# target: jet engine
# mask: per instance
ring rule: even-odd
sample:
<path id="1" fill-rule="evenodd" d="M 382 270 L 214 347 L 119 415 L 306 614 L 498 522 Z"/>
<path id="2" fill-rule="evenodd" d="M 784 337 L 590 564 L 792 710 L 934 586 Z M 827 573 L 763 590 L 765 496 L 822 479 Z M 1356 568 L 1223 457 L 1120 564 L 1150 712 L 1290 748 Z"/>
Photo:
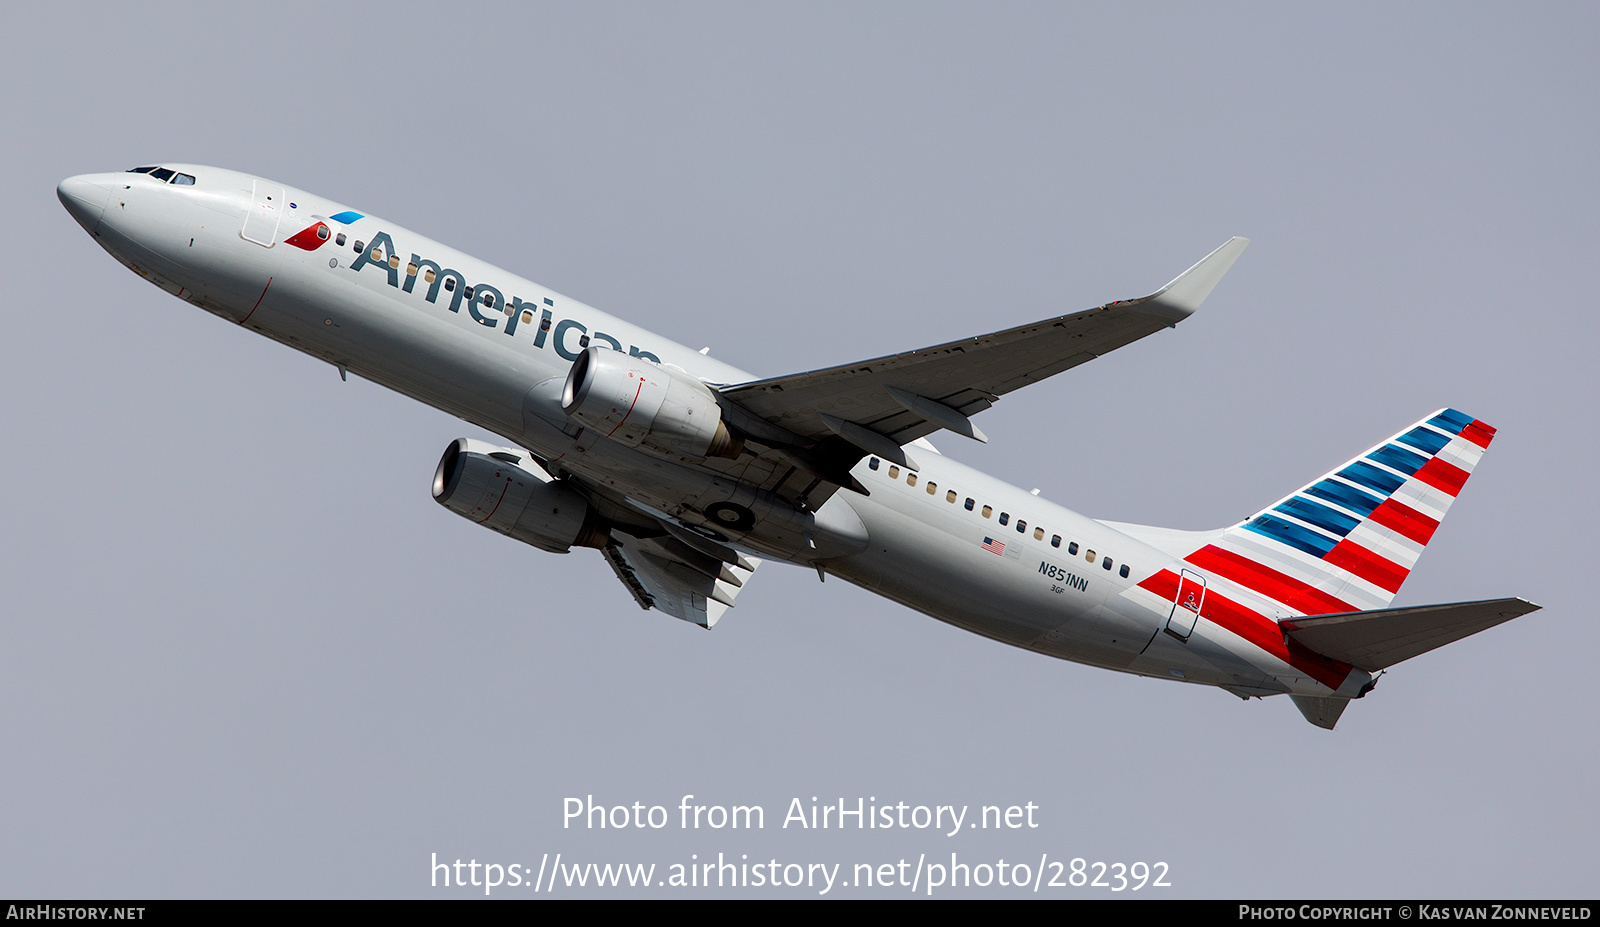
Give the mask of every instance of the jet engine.
<path id="1" fill-rule="evenodd" d="M 738 458 L 744 442 L 727 428 L 713 390 L 699 380 L 669 368 L 597 346 L 590 346 L 574 361 L 562 393 L 562 410 L 570 417 L 589 428 L 626 445 L 702 459 L 709 457 Z"/>
<path id="2" fill-rule="evenodd" d="M 449 444 L 436 470 L 432 490 L 435 500 L 459 515 L 515 539 L 547 551 L 566 554 L 572 546 L 603 548 L 609 540 L 608 526 L 583 495 L 565 483 L 555 480 L 523 450 L 497 447 L 463 437 Z"/>

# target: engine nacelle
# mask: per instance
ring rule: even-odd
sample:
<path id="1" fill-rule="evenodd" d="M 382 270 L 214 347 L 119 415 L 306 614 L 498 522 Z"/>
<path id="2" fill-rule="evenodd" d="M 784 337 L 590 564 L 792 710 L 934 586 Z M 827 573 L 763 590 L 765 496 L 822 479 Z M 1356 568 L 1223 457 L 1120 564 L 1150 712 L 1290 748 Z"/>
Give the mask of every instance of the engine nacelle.
<path id="1" fill-rule="evenodd" d="M 569 417 L 609 438 L 633 447 L 639 446 L 701 459 L 709 457 L 738 458 L 744 443 L 726 427 L 713 391 L 697 379 L 669 368 L 597 346 L 590 346 L 574 361 L 562 393 L 562 409 Z"/>
<path id="2" fill-rule="evenodd" d="M 603 548 L 610 538 L 605 521 L 576 489 L 551 477 L 525 451 L 494 446 L 463 437 L 450 444 L 437 467 L 432 490 L 434 499 L 455 513 L 515 539 L 548 551 L 565 554 L 573 546 Z"/>

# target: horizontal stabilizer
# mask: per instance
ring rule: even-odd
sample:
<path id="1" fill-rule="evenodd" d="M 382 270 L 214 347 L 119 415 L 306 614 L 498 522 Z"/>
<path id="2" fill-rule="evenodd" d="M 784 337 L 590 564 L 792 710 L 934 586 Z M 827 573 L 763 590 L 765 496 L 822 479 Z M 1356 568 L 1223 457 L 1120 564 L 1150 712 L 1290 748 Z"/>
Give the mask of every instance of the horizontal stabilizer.
<path id="1" fill-rule="evenodd" d="M 1495 600 L 1386 609 L 1283 619 L 1279 625 L 1297 642 L 1318 653 L 1372 673 L 1541 608 L 1518 597 Z"/>

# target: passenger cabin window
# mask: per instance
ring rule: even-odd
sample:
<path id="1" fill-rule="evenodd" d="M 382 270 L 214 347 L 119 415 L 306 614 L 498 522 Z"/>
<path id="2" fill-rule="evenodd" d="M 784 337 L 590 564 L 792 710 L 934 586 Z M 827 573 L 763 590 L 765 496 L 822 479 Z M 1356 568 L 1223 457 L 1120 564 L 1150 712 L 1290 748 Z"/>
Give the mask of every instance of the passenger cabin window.
<path id="1" fill-rule="evenodd" d="M 1086 550 L 1086 561 L 1092 564 L 1096 560 L 1096 556 L 1094 550 Z"/>
<path id="2" fill-rule="evenodd" d="M 947 492 L 946 497 L 946 501 L 951 504 L 954 504 L 957 500 L 957 494 L 952 490 Z"/>
<path id="3" fill-rule="evenodd" d="M 330 236 L 330 232 L 327 226 L 324 224 L 319 223 L 316 228 L 316 235 L 320 241 L 326 241 Z"/>
<path id="4" fill-rule="evenodd" d="M 1127 564 L 1123 564 L 1118 571 L 1121 578 L 1128 578 L 1131 570 Z"/>
<path id="5" fill-rule="evenodd" d="M 869 469 L 876 471 L 880 468 L 880 462 L 878 458 L 874 457 L 869 459 Z"/>
<path id="6" fill-rule="evenodd" d="M 532 312 L 529 310 L 524 310 L 521 315 L 521 322 L 524 324 L 528 324 L 532 322 L 533 316 Z"/>
<path id="7" fill-rule="evenodd" d="M 359 240 L 354 242 L 353 251 L 358 254 L 364 251 L 365 247 L 363 242 Z"/>
<path id="8" fill-rule="evenodd" d="M 418 275 L 420 268 L 416 263 L 408 263 L 406 270 L 406 276 L 414 277 Z"/>
<path id="9" fill-rule="evenodd" d="M 1079 548 L 1078 542 L 1070 542 L 1068 546 L 1068 551 L 1069 555 L 1077 555 Z"/>
<path id="10" fill-rule="evenodd" d="M 346 243 L 346 235 L 341 232 L 336 235 L 335 240 L 336 246 L 341 247 Z"/>
<path id="11" fill-rule="evenodd" d="M 1062 539 L 1060 535 L 1054 535 L 1051 540 L 1051 546 L 1058 549 L 1061 545 Z"/>
<path id="12" fill-rule="evenodd" d="M 1009 521 L 1009 513 L 1002 512 L 999 516 L 998 520 L 1001 525 L 1006 525 Z"/>
<path id="13" fill-rule="evenodd" d="M 896 465 L 891 465 L 888 470 L 887 474 L 890 479 L 898 479 L 900 471 L 900 468 Z"/>
<path id="14" fill-rule="evenodd" d="M 926 492 L 930 495 L 935 495 L 936 493 L 937 484 L 930 480 L 926 485 Z"/>
<path id="15" fill-rule="evenodd" d="M 1019 519 L 1016 524 L 1016 529 L 1018 533 L 1026 533 L 1027 524 L 1025 520 Z"/>
<path id="16" fill-rule="evenodd" d="M 447 291 L 455 291 L 455 277 L 451 277 L 445 279 L 444 288 Z"/>
<path id="17" fill-rule="evenodd" d="M 425 271 L 424 276 L 424 281 L 430 284 L 435 282 L 437 276 L 435 271 L 430 268 Z"/>
<path id="18" fill-rule="evenodd" d="M 973 511 L 975 507 L 975 500 L 969 497 L 964 500 L 964 508 L 968 511 Z"/>
<path id="19" fill-rule="evenodd" d="M 917 473 L 907 471 L 906 481 L 908 486 L 915 486 L 917 483 Z"/>
<path id="20" fill-rule="evenodd" d="M 1108 571 L 1112 569 L 1113 563 L 1112 558 L 1108 557 L 1105 557 L 1102 563 L 1102 568 Z"/>
<path id="21" fill-rule="evenodd" d="M 993 510 L 992 507 L 988 505 L 983 505 L 981 513 L 983 518 L 991 518 Z"/>
<path id="22" fill-rule="evenodd" d="M 1044 533 L 1042 528 L 1038 528 L 1036 527 L 1034 531 L 1034 539 L 1042 541 L 1044 537 Z"/>

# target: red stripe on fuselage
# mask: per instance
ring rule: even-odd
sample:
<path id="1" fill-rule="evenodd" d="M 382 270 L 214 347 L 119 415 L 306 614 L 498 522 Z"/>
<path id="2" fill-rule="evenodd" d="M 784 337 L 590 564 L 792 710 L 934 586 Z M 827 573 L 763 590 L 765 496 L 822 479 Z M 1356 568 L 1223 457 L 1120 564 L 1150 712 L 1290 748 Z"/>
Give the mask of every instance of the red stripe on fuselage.
<path id="1" fill-rule="evenodd" d="M 1496 429 L 1478 420 L 1474 420 L 1460 433 L 1462 437 L 1483 448 L 1487 448 L 1495 435 Z"/>
<path id="2" fill-rule="evenodd" d="M 1469 476 L 1468 471 L 1455 466 L 1438 457 L 1433 457 L 1413 475 L 1431 486 L 1453 497 L 1457 495 Z"/>
<path id="3" fill-rule="evenodd" d="M 1352 574 L 1392 593 L 1397 591 L 1408 574 L 1408 570 L 1349 540 L 1344 538 L 1323 558 L 1323 562 L 1343 569 Z"/>
<path id="4" fill-rule="evenodd" d="M 1259 613 L 1208 588 L 1205 594 L 1201 616 L 1263 650 L 1330 689 L 1337 690 L 1352 671 L 1349 665 L 1324 657 L 1287 638 L 1276 622 Z M 1138 585 L 1172 603 L 1178 591 L 1178 576 L 1170 570 L 1162 570 Z"/>
<path id="5" fill-rule="evenodd" d="M 1289 575 L 1255 562 L 1239 554 L 1210 545 L 1185 557 L 1190 564 L 1251 590 L 1260 593 L 1297 611 L 1310 615 L 1346 612 L 1356 610 L 1352 605 Z"/>
<path id="6" fill-rule="evenodd" d="M 1439 525 L 1437 520 L 1391 498 L 1386 500 L 1375 509 L 1369 517 L 1372 522 L 1394 530 L 1409 539 L 1423 545 L 1428 544 Z"/>

